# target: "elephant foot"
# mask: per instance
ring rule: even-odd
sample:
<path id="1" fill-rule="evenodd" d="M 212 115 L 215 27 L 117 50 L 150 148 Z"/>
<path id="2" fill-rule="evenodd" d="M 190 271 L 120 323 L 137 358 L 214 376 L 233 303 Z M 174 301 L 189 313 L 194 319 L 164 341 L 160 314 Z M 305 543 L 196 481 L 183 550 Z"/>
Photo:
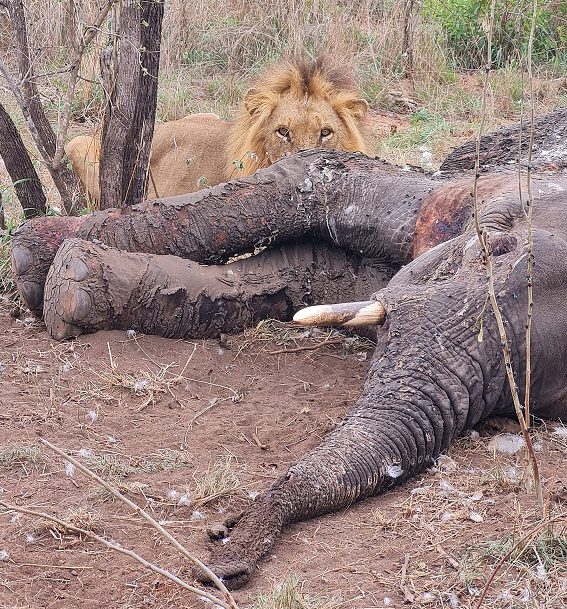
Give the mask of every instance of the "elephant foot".
<path id="1" fill-rule="evenodd" d="M 42 282 L 27 277 L 34 268 L 34 256 L 28 247 L 22 246 L 14 246 L 11 254 L 12 264 L 12 268 L 15 278 L 19 294 L 24 303 L 31 312 L 38 317 L 41 317 L 43 304 L 44 290 Z"/>
<path id="2" fill-rule="evenodd" d="M 173 256 L 126 252 L 103 245 L 75 238 L 65 240 L 54 258 L 45 283 L 43 310 L 46 327 L 52 337 L 59 340 L 97 331 L 114 329 L 129 330 L 171 338 L 204 338 L 218 335 L 222 332 L 239 330 L 253 321 L 252 314 L 246 304 L 246 297 L 253 301 L 255 293 L 250 296 L 241 289 L 238 274 L 227 267 L 205 267 Z M 266 290 L 262 284 L 258 290 Z"/>
<path id="3" fill-rule="evenodd" d="M 103 270 L 101 265 L 97 263 L 96 255 L 97 245 L 77 239 L 69 239 L 64 241 L 55 257 L 46 279 L 44 294 L 44 318 L 49 335 L 58 340 L 75 337 L 105 322 L 111 313 L 107 300 L 98 293 L 99 287 L 103 282 Z"/>
<path id="4" fill-rule="evenodd" d="M 55 217 L 41 217 L 28 221 L 19 228 L 14 235 L 11 255 L 13 272 L 16 285 L 21 298 L 24 303 L 34 315 L 41 318 L 42 314 L 44 295 L 44 286 L 50 266 L 60 245 L 66 237 L 73 237 L 79 229 L 82 222 L 81 218 Z"/>

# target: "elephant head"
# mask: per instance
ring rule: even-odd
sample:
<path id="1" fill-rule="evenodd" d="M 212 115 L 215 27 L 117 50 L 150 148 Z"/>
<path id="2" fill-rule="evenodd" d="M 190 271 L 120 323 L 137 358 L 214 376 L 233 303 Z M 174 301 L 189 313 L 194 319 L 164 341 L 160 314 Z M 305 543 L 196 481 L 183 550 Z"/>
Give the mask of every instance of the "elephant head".
<path id="1" fill-rule="evenodd" d="M 486 265 L 477 237 L 469 222 L 460 236 L 436 246 L 400 270 L 385 288 L 374 294 L 369 302 L 318 308 L 301 313 L 298 318 L 306 323 L 377 324 L 377 346 L 362 394 L 337 428 L 318 446 L 296 463 L 248 508 L 230 534 L 229 542 L 213 549 L 209 565 L 233 589 L 248 581 L 258 560 L 270 550 L 284 525 L 344 508 L 357 501 L 389 489 L 429 466 L 458 436 L 488 415 L 514 412 L 503 362 L 501 340 L 487 293 Z M 539 416 L 566 416 L 567 372 L 562 364 L 567 356 L 567 310 L 564 305 L 567 289 L 567 177 L 544 177 L 535 181 L 534 192 L 538 192 L 533 222 L 534 264 L 533 288 L 534 294 L 531 395 L 533 412 Z M 515 193 L 482 201 L 481 222 L 489 232 L 496 295 L 505 323 L 517 386 L 522 387 L 525 370 L 525 328 L 527 308 L 527 265 L 525 213 Z M 197 577 L 206 581 L 204 573 L 196 572 Z"/>

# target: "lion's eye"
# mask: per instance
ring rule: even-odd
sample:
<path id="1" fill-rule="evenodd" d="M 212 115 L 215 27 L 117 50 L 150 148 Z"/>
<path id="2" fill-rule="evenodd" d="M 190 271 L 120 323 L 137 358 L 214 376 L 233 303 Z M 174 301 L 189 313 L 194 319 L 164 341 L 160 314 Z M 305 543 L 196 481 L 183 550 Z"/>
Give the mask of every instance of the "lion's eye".
<path id="1" fill-rule="evenodd" d="M 333 131 L 329 128 L 323 128 L 320 133 L 322 139 L 327 138 L 333 134 Z"/>
<path id="2" fill-rule="evenodd" d="M 284 138 L 289 139 L 289 135 L 290 133 L 288 128 L 284 127 L 279 127 L 276 131 L 276 132 L 280 137 Z"/>

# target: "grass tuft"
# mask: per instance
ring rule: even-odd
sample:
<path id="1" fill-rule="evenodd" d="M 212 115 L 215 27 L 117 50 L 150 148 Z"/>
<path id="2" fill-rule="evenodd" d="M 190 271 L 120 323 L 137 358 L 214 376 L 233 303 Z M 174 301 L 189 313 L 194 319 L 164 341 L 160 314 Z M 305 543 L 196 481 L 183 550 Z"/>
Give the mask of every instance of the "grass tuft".
<path id="1" fill-rule="evenodd" d="M 41 450 L 39 446 L 31 445 L 17 445 L 15 444 L 0 448 L 0 471 L 4 470 L 6 471 L 19 466 L 25 468 L 26 465 L 37 463 L 41 454 Z"/>
<path id="2" fill-rule="evenodd" d="M 502 539 L 488 543 L 486 554 L 499 559 L 510 552 L 509 562 L 516 565 L 521 565 L 528 568 L 542 568 L 546 571 L 563 564 L 567 567 L 567 531 L 556 532 L 552 529 L 545 531 L 531 539 L 527 543 L 514 548 L 518 540 L 512 536 L 508 536 Z"/>
<path id="3" fill-rule="evenodd" d="M 210 463 L 206 471 L 199 475 L 194 477 L 196 488 L 192 496 L 195 505 L 200 507 L 212 502 L 222 497 L 240 490 L 243 486 L 237 471 L 236 471 L 233 457 L 220 457 L 214 462 Z"/>
<path id="4" fill-rule="evenodd" d="M 272 592 L 258 596 L 251 609 L 337 609 L 344 604 L 338 599 L 306 594 L 303 589 L 303 583 L 298 580 L 296 576 L 290 576 L 280 584 L 274 588 Z"/>

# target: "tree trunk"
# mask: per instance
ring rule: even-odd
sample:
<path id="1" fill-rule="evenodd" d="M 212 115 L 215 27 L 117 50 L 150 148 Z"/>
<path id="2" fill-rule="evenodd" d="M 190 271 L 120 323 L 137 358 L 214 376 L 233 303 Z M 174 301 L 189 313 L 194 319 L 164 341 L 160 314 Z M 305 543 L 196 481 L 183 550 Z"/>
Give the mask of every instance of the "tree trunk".
<path id="1" fill-rule="evenodd" d="M 219 266 L 204 266 L 175 257 L 125 252 L 77 239 L 65 240 L 50 268 L 45 287 L 44 317 L 48 331 L 56 339 L 70 338 L 86 332 L 93 332 L 103 329 L 130 329 L 171 338 L 208 338 L 241 331 L 269 317 L 288 321 L 301 306 L 323 301 L 333 301 L 364 297 L 385 286 L 392 275 L 371 264 L 366 264 L 361 257 L 322 243 L 296 243 L 266 250 L 257 256 Z"/>
<path id="2" fill-rule="evenodd" d="M 352 250 L 367 258 L 379 258 L 396 269 L 412 258 L 413 238 L 416 220 L 424 198 L 443 185 L 420 173 L 412 173 L 363 156 L 332 151 L 309 151 L 288 158 L 251 176 L 196 193 L 148 202 L 132 207 L 106 210 L 78 218 L 47 218 L 32 220 L 21 227 L 13 239 L 12 260 L 18 288 L 24 301 L 33 313 L 41 316 L 45 278 L 58 248 L 65 238 L 97 239 L 109 246 L 128 251 L 175 255 L 201 263 L 223 263 L 231 256 L 254 251 L 259 246 L 306 238 L 321 239 L 334 245 Z"/>
<path id="3" fill-rule="evenodd" d="M 46 200 L 41 183 L 29 156 L 26 148 L 17 129 L 5 108 L 0 103 L 0 155 L 12 180 L 15 191 L 21 204 L 26 219 L 45 214 L 46 210 Z"/>
<path id="4" fill-rule="evenodd" d="M 22 94 L 20 98 L 17 91 L 14 92 L 36 145 L 61 196 L 63 206 L 69 214 L 74 214 L 79 207 L 79 186 L 77 176 L 64 164 L 54 165 L 53 161 L 56 151 L 56 137 L 42 106 L 39 92 L 35 83 L 24 8 L 22 0 L 12 0 L 9 4 L 9 11 L 15 34 L 18 50 L 18 59 Z"/>
<path id="5" fill-rule="evenodd" d="M 161 31 L 164 9 L 164 0 L 124 0 L 121 10 L 119 30 L 115 50 L 114 81 L 104 120 L 100 165 L 100 209 L 128 206 L 141 202 L 145 196 L 149 159 L 156 111 Z"/>
<path id="6" fill-rule="evenodd" d="M 413 79 L 413 58 L 412 35 L 413 31 L 412 22 L 412 16 L 415 0 L 406 0 L 405 4 L 404 21 L 404 28 L 402 44 L 403 78 Z"/>

